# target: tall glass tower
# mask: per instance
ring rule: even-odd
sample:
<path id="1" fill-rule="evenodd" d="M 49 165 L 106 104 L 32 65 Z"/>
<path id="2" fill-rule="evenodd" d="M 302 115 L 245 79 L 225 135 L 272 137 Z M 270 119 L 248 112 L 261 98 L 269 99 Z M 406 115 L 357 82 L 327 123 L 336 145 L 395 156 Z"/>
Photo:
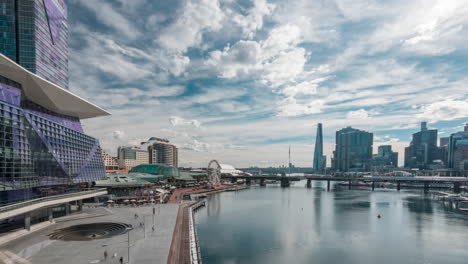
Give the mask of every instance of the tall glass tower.
<path id="1" fill-rule="evenodd" d="M 67 7 L 62 0 L 0 0 L 0 52 L 29 71 L 68 90 L 68 40 Z"/>
<path id="2" fill-rule="evenodd" d="M 313 170 L 316 171 L 322 171 L 325 169 L 326 165 L 326 156 L 323 155 L 323 139 L 322 124 L 318 122 L 316 137 L 314 154 L 313 163 Z"/>
<path id="3" fill-rule="evenodd" d="M 99 140 L 84 134 L 80 119 L 109 115 L 106 111 L 66 90 L 68 86 L 68 41 L 67 8 L 62 0 L 0 0 L 0 205 L 28 199 L 62 193 L 74 188 L 80 188 L 104 177 L 105 173 Z"/>

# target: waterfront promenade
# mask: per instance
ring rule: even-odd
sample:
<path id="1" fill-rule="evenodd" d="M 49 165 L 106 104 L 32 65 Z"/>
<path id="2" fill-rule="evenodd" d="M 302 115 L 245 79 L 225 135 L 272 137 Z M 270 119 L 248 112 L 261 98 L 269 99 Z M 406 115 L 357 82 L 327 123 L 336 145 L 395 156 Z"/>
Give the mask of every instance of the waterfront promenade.
<path id="1" fill-rule="evenodd" d="M 82 263 L 118 263 L 119 258 L 123 257 L 125 263 L 128 263 L 128 234 L 123 234 L 103 239 L 97 239 L 86 241 L 73 241 L 51 240 L 47 236 L 56 230 L 79 224 L 108 222 L 132 224 L 133 228 L 130 232 L 130 263 L 167 263 L 171 243 L 179 206 L 175 204 L 156 205 L 155 224 L 155 230 L 152 232 L 152 206 L 129 207 L 112 207 L 84 208 L 82 213 L 57 219 L 56 223 L 46 228 L 6 244 L 0 250 L 0 263 L 32 263 L 37 264 Z M 103 259 L 105 250 L 108 254 L 107 260 Z M 141 222 L 145 222 L 145 227 L 140 226 Z M 139 218 L 134 218 L 136 213 Z"/>

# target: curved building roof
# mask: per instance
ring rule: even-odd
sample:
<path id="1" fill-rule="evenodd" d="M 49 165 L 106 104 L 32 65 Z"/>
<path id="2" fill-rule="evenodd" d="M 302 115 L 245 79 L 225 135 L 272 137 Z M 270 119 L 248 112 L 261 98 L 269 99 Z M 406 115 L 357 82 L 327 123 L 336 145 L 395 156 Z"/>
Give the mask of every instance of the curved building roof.
<path id="1" fill-rule="evenodd" d="M 19 65 L 4 55 L 0 53 L 0 75 L 12 80 L 21 84 L 24 96 L 29 100 L 47 109 L 60 114 L 76 117 L 83 119 L 110 115 L 110 113 L 90 102 L 55 84 L 42 78 Z"/>
<path id="2" fill-rule="evenodd" d="M 178 169 L 174 167 L 163 164 L 141 164 L 134 167 L 130 170 L 130 173 L 138 172 L 139 173 L 146 173 L 156 175 L 162 175 L 166 177 L 180 177 L 180 174 Z"/>

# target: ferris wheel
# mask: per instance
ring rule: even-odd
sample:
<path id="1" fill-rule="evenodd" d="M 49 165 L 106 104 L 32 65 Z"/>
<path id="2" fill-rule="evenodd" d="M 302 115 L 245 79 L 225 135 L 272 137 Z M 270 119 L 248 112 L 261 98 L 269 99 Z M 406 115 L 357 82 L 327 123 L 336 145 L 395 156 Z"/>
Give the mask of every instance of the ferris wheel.
<path id="1" fill-rule="evenodd" d="M 221 167 L 217 160 L 211 160 L 208 165 L 207 170 L 207 174 L 209 182 L 214 185 L 219 185 L 221 181 Z"/>

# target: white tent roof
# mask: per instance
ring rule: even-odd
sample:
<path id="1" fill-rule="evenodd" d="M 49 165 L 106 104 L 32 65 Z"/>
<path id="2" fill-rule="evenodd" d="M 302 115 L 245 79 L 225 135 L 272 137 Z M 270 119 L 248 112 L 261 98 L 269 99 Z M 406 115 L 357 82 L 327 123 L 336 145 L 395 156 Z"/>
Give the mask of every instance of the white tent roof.
<path id="1" fill-rule="evenodd" d="M 57 113 L 77 117 L 83 119 L 110 115 L 110 113 L 90 102 L 53 83 L 42 78 L 35 74 L 28 71 L 4 55 L 0 53 L 0 75 L 19 83 L 22 85 L 22 90 L 25 97 L 29 100 L 45 108 Z"/>

